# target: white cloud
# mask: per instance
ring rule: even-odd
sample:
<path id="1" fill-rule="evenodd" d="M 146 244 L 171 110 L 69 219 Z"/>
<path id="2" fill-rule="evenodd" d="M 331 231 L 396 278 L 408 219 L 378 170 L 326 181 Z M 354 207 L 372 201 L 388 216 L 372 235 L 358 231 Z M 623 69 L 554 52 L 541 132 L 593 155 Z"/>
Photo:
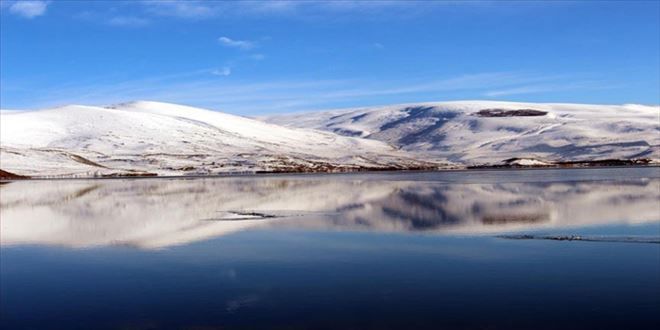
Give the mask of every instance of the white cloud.
<path id="1" fill-rule="evenodd" d="M 231 75 L 232 71 L 230 67 L 224 67 L 220 69 L 216 69 L 212 71 L 211 70 L 211 74 L 218 76 L 226 76 L 224 77 Z"/>
<path id="2" fill-rule="evenodd" d="M 163 16 L 167 16 L 188 19 L 202 19 L 211 17 L 216 15 L 217 11 L 215 7 L 212 7 L 213 3 L 209 2 L 205 3 L 198 1 L 165 1 L 151 0 L 141 2 L 147 6 L 148 10 L 155 15 Z"/>
<path id="3" fill-rule="evenodd" d="M 246 50 L 254 48 L 256 45 L 255 43 L 251 41 L 241 40 L 234 40 L 230 38 L 224 36 L 219 38 L 218 37 L 218 42 L 224 46 L 233 48 L 237 48 L 242 50 Z"/>
<path id="4" fill-rule="evenodd" d="M 117 16 L 110 19 L 107 23 L 110 25 L 124 27 L 139 27 L 144 26 L 149 24 L 149 20 L 143 18 L 131 16 Z"/>
<path id="5" fill-rule="evenodd" d="M 44 15 L 47 9 L 49 3 L 45 1 L 17 1 L 10 6 L 9 11 L 14 14 L 30 19 L 34 18 L 38 16 Z"/>

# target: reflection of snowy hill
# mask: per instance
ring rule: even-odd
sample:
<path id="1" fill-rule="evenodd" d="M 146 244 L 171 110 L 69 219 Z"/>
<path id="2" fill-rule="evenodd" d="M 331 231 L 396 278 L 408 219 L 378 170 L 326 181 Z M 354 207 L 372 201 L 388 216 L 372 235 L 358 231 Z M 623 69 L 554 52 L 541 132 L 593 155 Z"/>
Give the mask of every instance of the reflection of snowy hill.
<path id="1" fill-rule="evenodd" d="M 29 181 L 8 183 L 0 186 L 2 196 L 0 242 L 4 245 L 31 244 L 46 244 L 79 247 L 111 245 L 126 245 L 144 248 L 158 248 L 204 240 L 242 230 L 257 228 L 305 228 L 317 230 L 349 230 L 476 234 L 614 224 L 635 224 L 659 221 L 660 179 L 643 176 L 625 181 L 566 181 L 530 182 L 520 170 L 496 173 L 465 173 L 398 175 L 295 176 L 238 178 L 65 181 Z M 601 180 L 617 173 L 609 170 L 594 170 L 582 174 Z M 481 175 L 487 176 L 473 178 L 480 183 L 464 183 L 464 179 Z M 459 183 L 446 182 L 449 174 L 460 179 Z M 552 178 L 554 171 L 536 177 Z M 508 181 L 509 174 L 516 176 L 518 181 Z M 277 217 L 259 218 L 258 214 L 273 215 Z M 654 169 L 643 169 L 649 174 Z M 571 170 L 575 173 L 589 170 Z"/>

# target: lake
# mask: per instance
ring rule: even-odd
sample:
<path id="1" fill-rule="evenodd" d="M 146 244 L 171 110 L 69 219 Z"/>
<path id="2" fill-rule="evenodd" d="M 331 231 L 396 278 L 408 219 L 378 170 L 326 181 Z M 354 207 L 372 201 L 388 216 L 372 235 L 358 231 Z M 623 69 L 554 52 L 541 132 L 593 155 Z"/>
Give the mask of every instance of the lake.
<path id="1" fill-rule="evenodd" d="M 501 170 L 313 175 L 273 175 L 206 178 L 180 178 L 16 181 L 0 184 L 0 326 L 4 329 L 227 329 L 281 328 L 292 329 L 485 328 L 554 329 L 647 329 L 660 327 L 660 168 L 604 168 L 594 169 Z"/>

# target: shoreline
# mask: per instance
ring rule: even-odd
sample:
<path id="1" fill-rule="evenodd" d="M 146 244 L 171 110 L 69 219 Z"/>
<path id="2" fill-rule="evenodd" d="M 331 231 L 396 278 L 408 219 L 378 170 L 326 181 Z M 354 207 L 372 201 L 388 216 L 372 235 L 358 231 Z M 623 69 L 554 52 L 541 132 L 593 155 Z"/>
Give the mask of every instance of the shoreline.
<path id="1" fill-rule="evenodd" d="M 134 176 L 128 175 L 124 176 L 90 177 L 36 177 L 20 176 L 20 178 L 0 178 L 0 183 L 4 183 L 20 181 L 41 181 L 104 180 L 121 180 L 134 179 L 138 180 L 159 179 L 201 179 L 222 178 L 259 177 L 294 176 L 337 175 L 391 174 L 412 173 L 467 172 L 490 172 L 549 170 L 567 170 L 590 169 L 597 170 L 601 169 L 624 168 L 656 168 L 660 169 L 660 164 L 628 164 L 626 165 L 603 165 L 569 166 L 554 165 L 544 166 L 511 166 L 501 165 L 438 169 L 403 169 L 399 170 L 393 169 L 360 170 L 335 172 L 304 172 L 294 171 L 288 172 L 284 171 L 264 172 L 242 173 L 235 173 L 204 175 L 170 175 L 162 176 L 154 175 Z"/>

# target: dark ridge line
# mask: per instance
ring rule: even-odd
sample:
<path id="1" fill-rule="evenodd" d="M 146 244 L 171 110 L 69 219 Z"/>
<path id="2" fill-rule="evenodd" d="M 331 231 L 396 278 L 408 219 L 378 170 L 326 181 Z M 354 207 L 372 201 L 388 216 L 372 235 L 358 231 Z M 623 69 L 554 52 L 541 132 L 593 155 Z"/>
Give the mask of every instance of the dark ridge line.
<path id="1" fill-rule="evenodd" d="M 526 159 L 537 160 L 533 158 L 512 158 L 503 160 L 504 164 L 484 165 L 477 165 L 467 166 L 467 169 L 479 169 L 502 168 L 575 168 L 598 167 L 611 167 L 634 166 L 647 166 L 652 167 L 655 165 L 652 160 L 647 158 L 633 159 L 607 159 L 595 160 L 573 161 L 561 161 L 549 162 L 545 165 L 524 165 L 512 164 L 513 161 Z"/>

